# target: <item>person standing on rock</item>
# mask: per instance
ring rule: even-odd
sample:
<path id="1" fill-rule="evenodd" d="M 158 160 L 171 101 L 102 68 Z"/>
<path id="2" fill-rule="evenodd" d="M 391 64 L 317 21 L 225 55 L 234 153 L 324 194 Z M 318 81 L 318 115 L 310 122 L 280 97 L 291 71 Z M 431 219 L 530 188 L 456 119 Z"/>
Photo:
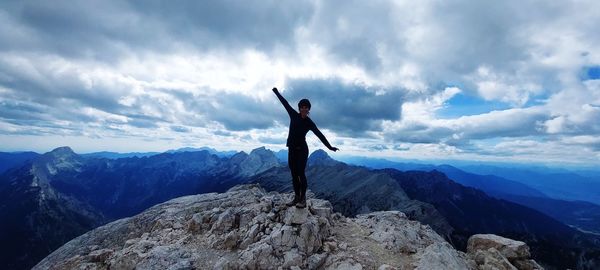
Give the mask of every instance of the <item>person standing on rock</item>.
<path id="1" fill-rule="evenodd" d="M 335 152 L 340 149 L 332 147 L 325 137 L 320 131 L 312 120 L 308 117 L 311 105 L 308 99 L 303 99 L 298 103 L 299 113 L 294 110 L 283 96 L 279 92 L 277 88 L 272 89 L 288 113 L 290 118 L 290 123 L 288 136 L 286 145 L 288 148 L 288 163 L 292 177 L 292 182 L 295 194 L 294 199 L 286 204 L 289 206 L 294 205 L 299 208 L 306 208 L 306 201 L 307 179 L 305 175 L 305 169 L 307 162 L 309 150 L 305 138 L 306 134 L 310 130 L 316 135 L 327 148 Z"/>

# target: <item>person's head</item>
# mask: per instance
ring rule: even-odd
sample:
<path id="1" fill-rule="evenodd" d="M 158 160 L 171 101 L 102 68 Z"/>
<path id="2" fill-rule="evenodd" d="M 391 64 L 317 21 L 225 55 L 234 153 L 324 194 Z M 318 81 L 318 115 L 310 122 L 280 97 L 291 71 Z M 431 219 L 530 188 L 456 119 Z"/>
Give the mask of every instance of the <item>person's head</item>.
<path id="1" fill-rule="evenodd" d="M 299 101 L 298 106 L 301 117 L 303 118 L 307 117 L 310 111 L 311 107 L 310 101 L 307 99 L 303 99 Z"/>

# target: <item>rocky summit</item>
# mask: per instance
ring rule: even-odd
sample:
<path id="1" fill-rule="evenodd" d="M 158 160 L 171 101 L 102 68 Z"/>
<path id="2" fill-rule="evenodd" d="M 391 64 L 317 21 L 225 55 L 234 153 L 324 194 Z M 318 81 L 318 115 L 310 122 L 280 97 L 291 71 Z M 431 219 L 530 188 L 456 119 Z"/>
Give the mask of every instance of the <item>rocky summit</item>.
<path id="1" fill-rule="evenodd" d="M 267 192 L 258 185 L 239 185 L 223 193 L 210 193 L 177 198 L 150 208 L 142 213 L 130 218 L 121 219 L 95 229 L 68 242 L 37 264 L 33 269 L 310 269 L 540 269 L 539 265 L 529 258 L 528 247 L 523 243 L 493 235 L 478 235 L 469 240 L 468 253 L 457 251 L 429 227 L 418 222 L 409 220 L 402 212 L 394 211 L 375 212 L 348 218 L 332 211 L 332 206 L 328 201 L 317 199 L 309 192 L 308 207 L 301 209 L 284 206 L 292 195 L 273 192 Z"/>

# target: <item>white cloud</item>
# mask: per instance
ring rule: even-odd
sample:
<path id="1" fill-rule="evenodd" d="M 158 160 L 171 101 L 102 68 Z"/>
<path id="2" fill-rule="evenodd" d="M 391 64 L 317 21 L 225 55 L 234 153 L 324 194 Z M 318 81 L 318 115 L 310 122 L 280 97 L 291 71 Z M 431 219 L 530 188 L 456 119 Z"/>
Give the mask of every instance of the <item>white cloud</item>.
<path id="1" fill-rule="evenodd" d="M 523 106 L 529 100 L 532 95 L 540 94 L 542 91 L 541 86 L 537 85 L 534 81 L 529 78 L 519 78 L 519 75 L 513 76 L 502 74 L 497 74 L 489 68 L 481 65 L 477 70 L 474 75 L 469 76 L 472 83 L 473 82 L 479 95 L 486 100 L 498 100 L 516 105 L 517 106 Z M 519 74 L 518 70 L 516 73 Z"/>
<path id="2" fill-rule="evenodd" d="M 281 141 L 281 125 L 287 124 L 270 90 L 275 85 L 292 94 L 299 81 L 305 86 L 331 87 L 321 82 L 336 82 L 334 90 L 305 91 L 315 103 L 315 118 L 321 117 L 321 128 L 351 151 L 378 149 L 393 156 L 397 147 L 405 154 L 426 156 L 430 153 L 474 157 L 487 153 L 477 146 L 511 150 L 535 160 L 535 155 L 517 151 L 543 146 L 556 152 L 536 152 L 542 160 L 563 150 L 563 144 L 594 150 L 593 143 L 573 143 L 564 138 L 595 138 L 600 132 L 600 82 L 596 80 L 580 81 L 583 67 L 600 65 L 600 35 L 595 34 L 600 15 L 598 1 L 571 2 L 502 1 L 490 3 L 467 1 L 310 1 L 271 1 L 247 4 L 227 2 L 184 2 L 174 5 L 104 1 L 100 4 L 60 2 L 44 3 L 17 2 L 0 4 L 0 89 L 0 133 L 16 136 L 22 132 L 41 134 L 95 134 L 100 137 L 163 138 L 187 143 L 241 145 L 235 140 L 246 140 L 243 146 Z M 442 120 L 437 114 L 458 94 L 475 96 L 487 101 L 507 104 L 508 109 Z M 528 141 L 533 135 L 535 144 L 511 145 L 503 140 Z M 336 96 L 358 98 L 349 104 Z M 365 99 L 379 104 L 364 104 Z"/>

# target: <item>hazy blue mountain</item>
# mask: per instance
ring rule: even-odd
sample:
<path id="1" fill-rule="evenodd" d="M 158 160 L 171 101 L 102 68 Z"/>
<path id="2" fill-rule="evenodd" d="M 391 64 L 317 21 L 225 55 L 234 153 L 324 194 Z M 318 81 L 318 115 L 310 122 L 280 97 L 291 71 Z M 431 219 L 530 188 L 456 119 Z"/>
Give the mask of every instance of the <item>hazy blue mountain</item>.
<path id="1" fill-rule="evenodd" d="M 547 197 L 545 194 L 524 184 L 493 175 L 481 175 L 470 173 L 448 165 L 440 165 L 429 169 L 433 170 L 437 170 L 442 172 L 454 181 L 463 185 L 479 189 L 494 197 L 502 198 L 505 194 L 534 197 Z"/>
<path id="2" fill-rule="evenodd" d="M 583 267 L 587 268 L 586 264 L 593 263 L 597 268 L 600 254 L 599 238 L 591 235 L 582 233 L 536 210 L 511 202 L 491 197 L 479 190 L 463 186 L 451 180 L 441 172 L 408 171 L 404 172 L 393 169 L 383 169 L 398 182 L 409 197 L 432 204 L 447 220 L 454 229 L 451 240 L 454 245 L 462 250 L 466 245 L 466 241 L 470 235 L 478 233 L 493 233 L 526 242 L 531 248 L 533 256 L 547 266 L 560 269 Z"/>
<path id="3" fill-rule="evenodd" d="M 585 169 L 581 169 L 583 170 L 575 170 L 574 172 L 582 176 L 594 179 L 600 180 L 600 171 L 599 169 L 595 170 Z"/>
<path id="4" fill-rule="evenodd" d="M 40 154 L 33 152 L 0 152 L 0 174 L 11 168 L 15 167 L 22 164 L 27 161 L 32 159 L 40 155 Z"/>
<path id="5" fill-rule="evenodd" d="M 581 201 L 567 201 L 548 198 L 532 197 L 510 195 L 506 195 L 505 199 L 528 207 L 539 211 L 562 222 L 563 223 L 585 232 L 595 233 L 600 236 L 600 206 L 589 202 Z"/>
<path id="6" fill-rule="evenodd" d="M 134 157 L 147 157 L 159 154 L 162 152 L 135 152 L 123 153 L 103 151 L 101 152 L 95 152 L 91 153 L 81 154 L 82 157 L 102 158 L 114 159 Z M 216 155 L 220 157 L 229 157 L 237 153 L 237 151 L 219 151 L 213 148 L 207 147 L 194 148 L 188 147 L 184 147 L 186 148 L 182 148 L 166 151 L 165 153 L 195 152 L 207 151 L 211 154 Z"/>
<path id="7" fill-rule="evenodd" d="M 463 185 L 479 189 L 494 197 L 502 198 L 505 194 L 522 196 L 539 197 L 547 197 L 545 194 L 529 186 L 519 182 L 492 175 L 480 175 L 464 171 L 449 165 L 439 165 L 412 163 L 400 163 L 382 159 L 358 158 L 352 159 L 359 165 L 365 166 L 376 169 L 380 169 L 391 168 L 403 171 L 415 170 L 426 171 L 430 171 L 434 170 L 441 171 L 454 181 Z"/>
<path id="8" fill-rule="evenodd" d="M 100 158 L 117 159 L 121 158 L 138 157 L 145 157 L 152 156 L 160 153 L 158 152 L 137 152 L 123 153 L 113 152 L 103 151 L 101 152 L 95 152 L 91 153 L 81 154 L 81 156 L 85 157 L 96 158 Z"/>
<path id="9" fill-rule="evenodd" d="M 519 169 L 512 168 L 510 169 L 486 165 L 480 165 L 464 168 L 483 173 L 488 175 L 482 175 L 468 172 L 449 165 L 438 165 L 411 163 L 400 163 L 382 159 L 355 158 L 354 161 L 373 168 L 395 168 L 401 170 L 418 170 L 429 171 L 434 170 L 441 171 L 454 181 L 468 187 L 473 187 L 483 191 L 487 194 L 491 196 L 520 204 L 536 210 L 556 219 L 565 224 L 589 232 L 596 233 L 600 233 L 600 206 L 595 204 L 578 201 L 569 201 L 554 199 L 550 198 L 543 193 L 522 183 L 494 175 L 491 173 L 504 172 L 503 175 L 509 176 L 516 175 L 531 177 L 537 179 L 542 179 L 541 173 L 537 173 L 533 171 L 526 171 L 520 174 L 515 173 L 514 171 L 523 171 L 524 165 Z M 556 169 L 549 170 L 556 175 L 560 172 L 564 174 L 571 171 Z M 532 167 L 530 169 L 542 170 L 546 167 Z M 588 174 L 593 174 L 594 171 L 588 171 Z"/>
<path id="10" fill-rule="evenodd" d="M 426 167 L 432 167 L 436 165 L 415 161 L 405 161 L 401 162 L 395 161 L 379 158 L 371 158 L 365 157 L 347 156 L 345 157 L 341 157 L 340 160 L 350 164 L 369 167 L 369 168 L 378 169 L 393 168 L 404 171 L 413 170 L 417 168 Z"/>
<path id="11" fill-rule="evenodd" d="M 275 153 L 276 156 L 281 163 L 286 163 L 287 165 L 288 159 L 288 151 L 284 149 L 283 149 L 276 152 Z"/>
<path id="12" fill-rule="evenodd" d="M 211 154 L 218 155 L 216 156 L 223 157 L 230 157 L 239 152 L 237 151 L 219 151 L 213 148 L 207 147 L 194 148 L 190 147 L 183 147 L 185 148 L 181 148 L 173 150 L 168 150 L 167 153 L 188 152 L 208 151 Z"/>
<path id="13" fill-rule="evenodd" d="M 464 169 L 472 172 L 484 174 L 493 174 L 508 179 L 525 184 L 542 192 L 548 196 L 557 199 L 575 201 L 588 201 L 600 205 L 600 179 L 582 176 L 576 173 L 564 170 L 549 172 L 541 172 L 536 170 L 513 168 L 505 168 L 493 166 L 473 166 L 465 167 Z"/>

